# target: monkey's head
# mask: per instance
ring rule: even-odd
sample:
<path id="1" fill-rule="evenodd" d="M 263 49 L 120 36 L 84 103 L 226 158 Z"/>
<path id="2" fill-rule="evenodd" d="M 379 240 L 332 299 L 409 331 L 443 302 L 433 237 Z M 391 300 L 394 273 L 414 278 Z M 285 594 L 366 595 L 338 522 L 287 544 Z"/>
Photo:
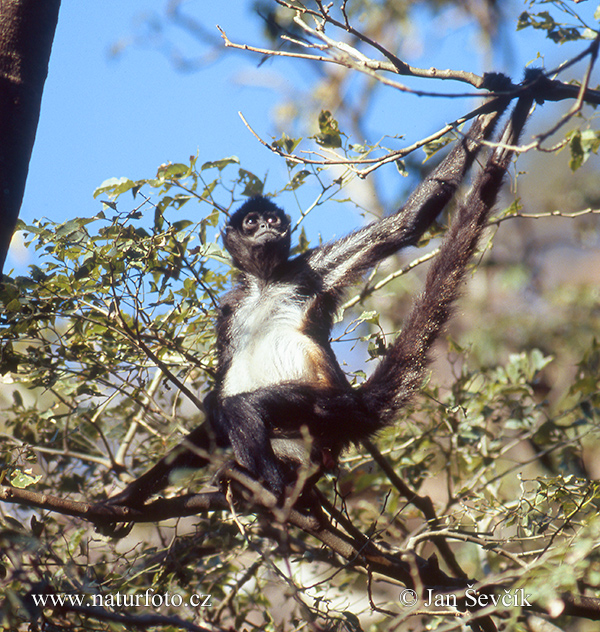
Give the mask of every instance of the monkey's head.
<path id="1" fill-rule="evenodd" d="M 259 196 L 250 199 L 243 204 L 231 217 L 223 232 L 223 238 L 225 247 L 231 256 L 236 267 L 243 272 L 265 279 L 269 278 L 277 267 L 288 259 L 290 251 L 291 237 L 291 222 L 290 217 L 268 199 Z"/>

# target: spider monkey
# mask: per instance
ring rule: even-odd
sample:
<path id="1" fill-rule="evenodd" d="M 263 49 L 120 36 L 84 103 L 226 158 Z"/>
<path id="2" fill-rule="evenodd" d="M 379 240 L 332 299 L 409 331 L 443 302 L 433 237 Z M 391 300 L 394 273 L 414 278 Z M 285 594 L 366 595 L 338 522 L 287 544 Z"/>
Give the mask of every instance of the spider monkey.
<path id="1" fill-rule="evenodd" d="M 499 144 L 475 180 L 470 193 L 457 212 L 438 255 L 428 273 L 423 293 L 418 297 L 401 332 L 371 376 L 356 389 L 349 384 L 328 343 L 334 315 L 340 305 L 345 288 L 380 261 L 407 246 L 415 245 L 453 196 L 480 151 L 482 142 L 491 138 L 497 122 L 510 99 L 497 97 L 482 107 L 470 129 L 438 167 L 418 187 L 399 211 L 339 239 L 290 258 L 291 226 L 290 217 L 266 197 L 251 198 L 233 213 L 223 232 L 224 244 L 240 274 L 236 287 L 222 298 L 217 324 L 217 348 L 218 364 L 215 387 L 205 400 L 208 421 L 188 435 L 186 442 L 108 502 L 137 506 L 166 485 L 170 471 L 182 467 L 202 467 L 208 461 L 189 446 L 209 447 L 211 435 L 219 445 L 231 447 L 237 464 L 281 498 L 289 484 L 294 482 L 299 463 L 306 459 L 306 430 L 311 437 L 310 459 L 319 473 L 335 462 L 343 449 L 368 437 L 389 424 L 422 383 L 429 349 L 447 320 L 464 273 L 498 193 L 513 152 L 507 146 L 516 144 L 530 109 L 531 98 L 521 96 Z"/>

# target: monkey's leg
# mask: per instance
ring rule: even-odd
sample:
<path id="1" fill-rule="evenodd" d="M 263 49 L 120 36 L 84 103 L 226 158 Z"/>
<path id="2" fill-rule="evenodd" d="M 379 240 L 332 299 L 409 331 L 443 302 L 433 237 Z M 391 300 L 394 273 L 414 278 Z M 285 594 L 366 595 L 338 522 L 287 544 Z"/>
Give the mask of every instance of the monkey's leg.
<path id="1" fill-rule="evenodd" d="M 209 452 L 214 442 L 214 438 L 206 422 L 187 435 L 184 441 L 172 450 L 145 473 L 133 481 L 121 492 L 107 499 L 106 503 L 134 507 L 140 507 L 153 495 L 168 486 L 170 473 L 178 469 L 200 469 L 208 464 L 208 459 L 202 456 L 199 452 Z M 194 450 L 195 446 L 199 450 Z"/>
<path id="2" fill-rule="evenodd" d="M 286 478 L 275 456 L 271 443 L 271 428 L 269 422 L 270 416 L 265 408 L 257 391 L 224 398 L 220 403 L 220 409 L 217 414 L 211 416 L 211 422 L 217 435 L 218 443 L 228 442 L 232 449 L 237 463 L 249 472 L 251 476 L 260 482 L 266 484 L 277 496 L 281 496 L 285 488 Z"/>
<path id="3" fill-rule="evenodd" d="M 278 494 L 282 493 L 286 485 L 295 481 L 300 468 L 311 471 L 310 480 L 316 482 L 322 469 L 331 469 L 341 451 L 352 442 L 357 442 L 379 429 L 380 425 L 377 418 L 370 412 L 363 401 L 362 394 L 349 386 L 337 388 L 317 388 L 313 385 L 286 383 L 280 386 L 266 387 L 223 399 L 221 403 L 221 415 L 210 418 L 221 426 L 215 432 L 224 432 L 233 449 L 236 461 L 258 480 L 265 482 L 270 489 Z"/>

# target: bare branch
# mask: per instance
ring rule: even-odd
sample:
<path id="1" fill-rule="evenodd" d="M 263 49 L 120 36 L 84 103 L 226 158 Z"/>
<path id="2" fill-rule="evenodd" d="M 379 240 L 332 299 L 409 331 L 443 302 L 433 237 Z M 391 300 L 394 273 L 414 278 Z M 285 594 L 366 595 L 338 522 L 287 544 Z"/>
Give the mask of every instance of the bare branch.
<path id="1" fill-rule="evenodd" d="M 490 110 L 489 104 L 485 104 L 449 124 L 427 137 L 416 142 L 411 145 L 399 150 L 389 152 L 380 158 L 343 158 L 345 157 L 315 159 L 288 153 L 277 146 L 268 143 L 261 138 L 250 125 L 240 111 L 238 113 L 244 124 L 260 143 L 274 153 L 297 164 L 320 165 L 346 165 L 359 176 L 363 178 L 384 165 L 404 158 L 413 152 L 439 139 L 468 121 L 482 113 Z M 372 165 L 364 170 L 353 169 L 353 165 Z M 305 153 L 317 153 L 311 151 Z"/>
<path id="2" fill-rule="evenodd" d="M 347 51 L 350 47 L 343 42 L 338 42 L 325 36 L 323 27 L 319 31 L 311 28 L 303 21 L 299 19 L 299 15 L 309 14 L 316 20 L 317 16 L 322 17 L 323 21 L 349 33 L 378 51 L 390 61 L 384 62 L 370 59 L 358 52 L 357 58 L 362 60 L 370 70 L 380 70 L 406 76 L 446 80 L 454 80 L 466 83 L 478 88 L 482 86 L 484 78 L 473 73 L 459 70 L 430 68 L 426 69 L 412 66 L 400 59 L 393 53 L 377 42 L 351 26 L 345 12 L 345 5 L 342 9 L 345 20 L 345 24 L 332 17 L 328 10 L 324 8 L 322 2 L 316 2 L 321 9 L 320 13 L 304 8 L 299 10 L 297 6 L 283 0 L 276 0 L 280 5 L 296 11 L 298 15 L 295 22 L 312 35 L 327 42 L 329 46 L 337 48 L 341 51 Z M 406 91 L 421 95 L 427 94 L 407 89 Z M 440 96 L 437 93 L 430 96 Z"/>

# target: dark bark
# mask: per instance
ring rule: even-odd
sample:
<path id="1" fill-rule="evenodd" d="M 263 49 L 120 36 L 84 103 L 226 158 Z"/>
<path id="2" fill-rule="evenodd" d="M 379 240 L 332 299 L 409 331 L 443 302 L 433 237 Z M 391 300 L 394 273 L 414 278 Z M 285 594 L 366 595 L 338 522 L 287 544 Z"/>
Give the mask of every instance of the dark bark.
<path id="1" fill-rule="evenodd" d="M 48 64 L 61 0 L 0 0 L 0 271 L 2 270 L 21 207 L 29 165 L 38 123 L 43 89 L 48 72 Z"/>

